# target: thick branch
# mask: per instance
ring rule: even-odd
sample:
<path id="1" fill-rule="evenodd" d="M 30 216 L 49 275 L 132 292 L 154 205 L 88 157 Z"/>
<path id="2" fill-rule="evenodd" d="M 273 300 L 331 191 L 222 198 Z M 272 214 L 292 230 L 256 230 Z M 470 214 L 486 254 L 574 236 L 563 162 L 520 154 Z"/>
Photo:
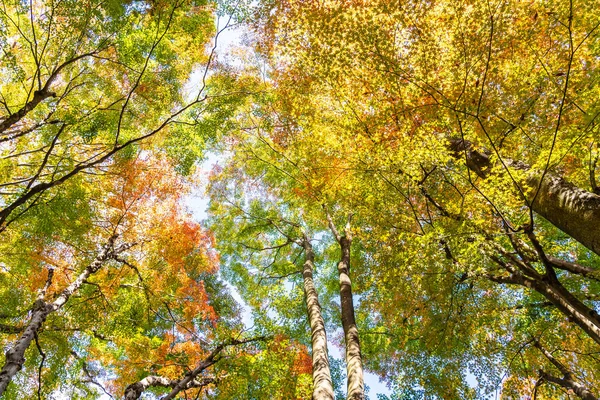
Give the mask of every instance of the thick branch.
<path id="1" fill-rule="evenodd" d="M 524 192 L 529 193 L 525 199 L 535 212 L 546 219 L 558 228 L 585 246 L 596 254 L 600 255 L 600 195 L 578 188 L 564 179 L 551 173 L 547 173 L 540 184 L 540 174 L 532 171 L 530 166 L 522 162 L 504 158 L 504 163 L 509 167 L 527 172 L 528 176 L 525 182 Z M 488 178 L 492 165 L 489 152 L 475 149 L 472 143 L 458 139 L 449 139 L 449 149 L 458 157 L 465 158 L 467 167 L 483 178 Z M 535 197 L 533 204 L 529 204 Z"/>
<path id="2" fill-rule="evenodd" d="M 159 376 L 149 376 L 135 383 L 128 385 L 124 394 L 124 400 L 137 400 L 142 394 L 146 390 L 150 387 L 163 387 L 174 388 L 179 384 L 180 380 L 173 380 Z M 205 378 L 201 380 L 193 380 L 188 383 L 185 389 L 198 388 L 204 387 L 215 382 L 215 378 Z"/>
<path id="3" fill-rule="evenodd" d="M 170 393 L 160 400 L 173 400 L 177 394 L 186 389 L 191 382 L 195 381 L 197 376 L 205 370 L 220 360 L 218 357 L 222 350 L 228 347 L 265 339 L 264 337 L 254 338 L 243 340 L 232 339 L 219 345 L 194 369 L 186 374 L 186 376 L 177 382 Z"/>
<path id="4" fill-rule="evenodd" d="M 571 378 L 565 378 L 567 377 L 559 378 L 551 375 L 541 370 L 539 372 L 541 378 L 549 382 L 554 383 L 568 390 L 572 390 L 578 397 L 584 400 L 599 400 L 593 394 L 582 385 Z"/>
<path id="5" fill-rule="evenodd" d="M 540 377 L 546 381 L 557 384 L 568 390 L 572 390 L 577 396 L 584 400 L 598 400 L 595 396 L 580 383 L 573 379 L 573 373 L 567 368 L 536 340 L 534 342 L 535 347 L 539 349 L 542 353 L 564 376 L 561 378 L 556 377 L 547 373 L 542 370 L 539 370 Z"/>
<path id="6" fill-rule="evenodd" d="M 510 278 L 500 278 L 488 276 L 490 280 L 500 283 L 515 284 L 529 288 L 536 291 L 542 295 L 567 317 L 585 331 L 591 339 L 600 344 L 600 320 L 597 312 L 578 299 L 563 286 L 558 281 L 554 282 L 542 279 L 536 279 L 518 274 L 511 274 Z"/>
<path id="7" fill-rule="evenodd" d="M 590 267 L 586 266 L 573 262 L 571 262 L 561 259 L 550 256 L 548 256 L 548 261 L 556 268 L 560 269 L 576 274 L 593 279 L 598 280 L 600 279 L 600 271 L 594 269 Z"/>

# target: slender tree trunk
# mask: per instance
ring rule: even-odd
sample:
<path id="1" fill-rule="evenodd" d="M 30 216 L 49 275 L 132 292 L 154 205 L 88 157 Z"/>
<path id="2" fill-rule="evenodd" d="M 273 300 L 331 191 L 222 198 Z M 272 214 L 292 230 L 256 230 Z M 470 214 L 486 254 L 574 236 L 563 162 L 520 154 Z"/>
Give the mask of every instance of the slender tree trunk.
<path id="1" fill-rule="evenodd" d="M 334 400 L 334 394 L 328 357 L 327 342 L 326 332 L 323 319 L 321 313 L 321 307 L 318 299 L 318 295 L 313 282 L 314 258 L 314 254 L 312 246 L 308 238 L 305 236 L 302 241 L 302 245 L 305 251 L 305 261 L 303 267 L 304 289 L 311 333 L 312 345 L 313 385 L 312 400 Z"/>
<path id="2" fill-rule="evenodd" d="M 558 228 L 585 246 L 596 254 L 600 255 L 600 196 L 596 194 L 577 187 L 562 178 L 551 173 L 547 173 L 540 186 L 541 173 L 534 174 L 530 166 L 521 162 L 504 158 L 504 162 L 507 166 L 529 172 L 529 176 L 525 183 L 525 188 L 530 194 L 526 200 L 533 203 L 530 207 L 538 214 L 546 219 Z M 481 177 L 486 179 L 491 169 L 490 156 L 488 152 L 476 150 L 470 142 L 452 138 L 449 142 L 449 147 L 457 157 L 465 159 L 467 167 Z"/>
<path id="3" fill-rule="evenodd" d="M 341 256 L 338 265 L 338 270 L 340 285 L 341 316 L 346 348 L 347 384 L 347 400 L 364 400 L 364 380 L 362 364 L 362 359 L 359 336 L 355 318 L 350 274 L 350 254 L 352 239 L 350 228 L 350 216 L 342 237 L 338 232 L 329 214 L 327 214 L 330 228 L 339 244 L 341 249 Z"/>
<path id="4" fill-rule="evenodd" d="M 68 287 L 63 290 L 53 302 L 49 303 L 45 302 L 43 298 L 52 281 L 53 270 L 49 270 L 49 273 L 45 288 L 41 292 L 32 309 L 30 321 L 22 334 L 15 344 L 7 351 L 5 364 L 0 372 L 0 396 L 5 392 L 12 379 L 22 368 L 25 361 L 24 355 L 27 349 L 44 323 L 48 315 L 60 309 L 68 300 L 81 286 L 89 276 L 98 271 L 106 261 L 113 258 L 121 252 L 133 245 L 122 245 L 115 249 L 113 244 L 117 236 L 113 236 L 109 240 L 95 260 L 88 266 L 83 271 Z"/>

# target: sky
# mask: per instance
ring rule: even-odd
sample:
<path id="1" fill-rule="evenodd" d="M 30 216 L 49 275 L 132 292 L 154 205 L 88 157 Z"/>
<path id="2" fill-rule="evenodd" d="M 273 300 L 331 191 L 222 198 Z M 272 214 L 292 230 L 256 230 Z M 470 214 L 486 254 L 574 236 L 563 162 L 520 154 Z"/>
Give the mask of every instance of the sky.
<path id="1" fill-rule="evenodd" d="M 199 168 L 201 176 L 201 184 L 196 191 L 186 198 L 186 204 L 196 220 L 200 223 L 207 218 L 207 211 L 209 200 L 206 195 L 204 186 L 207 182 L 208 176 L 214 165 L 219 163 L 220 159 L 219 155 L 212 153 L 208 153 L 204 161 Z M 244 47 L 242 40 L 245 31 L 239 27 L 231 27 L 222 31 L 219 35 L 215 55 L 222 60 L 226 58 L 228 62 L 236 64 L 235 48 Z M 371 373 L 365 372 L 365 383 L 369 388 L 368 396 L 372 399 L 376 399 L 378 394 L 391 395 L 391 390 L 377 376 Z M 188 82 L 187 87 L 191 95 L 196 95 L 194 88 L 200 87 L 200 83 L 204 72 L 204 66 L 193 72 Z M 246 327 L 250 328 L 253 325 L 250 313 L 234 286 L 229 285 L 233 296 L 247 311 L 243 317 Z M 343 358 L 343 350 L 329 340 L 328 350 L 330 358 L 335 358 L 339 359 Z M 468 384 L 475 387 L 477 383 L 475 376 L 471 374 L 467 378 Z M 218 22 L 217 30 L 221 30 L 229 18 L 222 17 Z M 340 337 L 339 332 L 328 332 L 328 337 Z M 210 43 L 210 49 L 215 44 Z M 346 388 L 342 388 L 344 392 Z"/>
<path id="2" fill-rule="evenodd" d="M 201 186 L 185 200 L 186 205 L 192 213 L 196 221 L 201 222 L 207 218 L 207 209 L 209 201 L 204 192 L 204 184 L 206 184 L 209 174 L 214 165 L 219 163 L 220 157 L 212 152 L 206 158 L 200 167 L 201 182 Z M 376 399 L 376 394 L 391 394 L 391 390 L 386 387 L 385 383 L 381 382 L 375 374 L 365 372 L 365 383 L 369 388 L 369 398 Z M 236 289 L 232 286 L 228 285 L 236 301 L 244 307 L 245 312 L 243 316 L 243 320 L 246 327 L 249 328 L 253 326 L 249 309 L 245 304 Z M 343 349 L 341 349 L 329 339 L 328 344 L 329 354 L 330 358 L 343 358 Z M 327 332 L 328 338 L 341 336 L 336 332 Z"/>
<path id="3" fill-rule="evenodd" d="M 243 47 L 242 38 L 244 34 L 244 30 L 238 27 L 224 29 L 218 36 L 216 51 L 216 56 L 221 59 L 227 58 L 229 62 L 235 62 L 235 56 L 233 51 L 237 48 Z M 196 220 L 200 222 L 207 218 L 207 209 L 209 200 L 206 196 L 202 183 L 199 188 L 186 199 L 186 203 Z M 376 394 L 391 394 L 391 390 L 388 389 L 384 383 L 380 381 L 376 375 L 366 372 L 365 375 L 365 383 L 369 388 L 369 398 L 376 399 Z M 212 167 L 219 162 L 219 156 L 213 153 L 209 153 L 200 167 L 201 182 L 205 184 Z M 193 72 L 187 86 L 192 93 L 194 88 L 199 87 L 204 71 L 204 67 L 202 67 Z M 330 358 L 343 358 L 342 355 L 343 350 L 338 347 L 330 341 L 328 346 Z M 230 286 L 233 296 L 240 304 L 245 305 L 240 296 L 234 287 Z M 217 30 L 223 29 L 228 19 L 222 16 L 217 25 Z M 247 327 L 251 327 L 252 323 L 249 310 L 243 318 Z M 336 332 L 328 332 L 328 337 L 339 336 Z"/>

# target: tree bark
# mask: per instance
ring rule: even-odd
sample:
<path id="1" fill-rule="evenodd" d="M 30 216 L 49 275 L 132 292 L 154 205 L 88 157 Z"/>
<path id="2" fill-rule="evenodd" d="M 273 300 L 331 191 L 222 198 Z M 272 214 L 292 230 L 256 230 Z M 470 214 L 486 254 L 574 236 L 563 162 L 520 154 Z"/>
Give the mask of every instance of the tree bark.
<path id="1" fill-rule="evenodd" d="M 579 326 L 595 341 L 600 345 L 600 320 L 596 311 L 586 305 L 578 299 L 558 282 L 548 282 L 544 280 L 539 280 L 524 278 L 524 286 L 531 288 L 543 295 L 546 299 L 550 301 L 572 321 Z"/>
<path id="2" fill-rule="evenodd" d="M 578 397 L 584 400 L 599 400 L 593 394 L 582 385 L 574 380 L 570 377 L 559 378 L 551 375 L 545 372 L 540 370 L 540 377 L 549 382 L 557 384 L 568 390 L 572 390 Z"/>
<path id="3" fill-rule="evenodd" d="M 173 380 L 159 376 L 148 376 L 148 377 L 127 386 L 124 395 L 124 400 L 138 400 L 142 393 L 150 387 L 167 387 L 174 388 L 179 384 L 179 380 Z M 206 378 L 200 381 L 194 379 L 188 383 L 186 389 L 197 388 L 201 388 L 215 382 L 214 378 Z"/>
<path id="4" fill-rule="evenodd" d="M 600 195 L 579 188 L 562 178 L 550 172 L 546 174 L 540 186 L 541 174 L 532 172 L 530 166 L 521 162 L 505 158 L 503 163 L 512 168 L 527 171 L 529 175 L 525 183 L 524 192 L 530 193 L 526 199 L 534 211 L 596 254 L 600 255 Z M 492 166 L 489 152 L 476 150 L 470 142 L 459 139 L 450 139 L 449 148 L 457 158 L 464 158 L 468 168 L 482 178 L 488 177 Z"/>
<path id="5" fill-rule="evenodd" d="M 341 316 L 346 348 L 347 384 L 347 400 L 364 400 L 364 380 L 362 364 L 362 358 L 358 330 L 356 324 L 352 293 L 351 280 L 349 275 L 350 267 L 350 254 L 352 239 L 350 228 L 350 216 L 348 219 L 343 236 L 339 234 L 333 223 L 331 216 L 327 214 L 330 229 L 340 246 L 341 252 L 340 260 L 338 263 L 338 270 L 340 285 Z"/>
<path id="6" fill-rule="evenodd" d="M 24 354 L 27 349 L 44 323 L 48 315 L 58 310 L 66 303 L 73 293 L 77 291 L 90 275 L 98 271 L 104 264 L 108 260 L 113 259 L 121 252 L 133 246 L 133 244 L 125 244 L 115 248 L 114 243 L 116 236 L 112 236 L 103 248 L 94 261 L 84 269 L 82 273 L 66 288 L 56 298 L 53 302 L 49 303 L 43 300 L 46 291 L 51 284 L 53 271 L 49 271 L 48 279 L 45 287 L 41 292 L 32 309 L 29 323 L 25 328 L 22 334 L 15 344 L 6 352 L 6 358 L 5 363 L 0 372 L 0 397 L 5 392 L 12 379 L 22 368 L 25 361 Z"/>
<path id="7" fill-rule="evenodd" d="M 327 342 L 326 332 L 323 319 L 321 313 L 321 307 L 318 299 L 318 295 L 313 282 L 314 258 L 314 254 L 313 249 L 308 237 L 304 236 L 302 243 L 305 253 L 305 261 L 303 267 L 304 289 L 311 333 L 312 347 L 313 383 L 313 400 L 334 400 L 334 394 L 328 357 Z"/>
<path id="8" fill-rule="evenodd" d="M 534 290 L 545 297 L 549 301 L 567 317 L 585 331 L 591 339 L 600 344 L 600 319 L 598 313 L 594 310 L 586 305 L 572 294 L 558 281 L 552 281 L 539 275 L 537 276 L 526 276 L 512 270 L 509 277 L 486 276 L 491 280 L 499 283 L 520 285 L 528 288 Z"/>
<path id="9" fill-rule="evenodd" d="M 182 391 L 188 388 L 195 381 L 197 376 L 209 367 L 218 362 L 220 359 L 219 355 L 224 348 L 231 346 L 238 345 L 265 339 L 264 337 L 259 337 L 243 340 L 232 339 L 219 345 L 195 368 L 193 370 L 186 373 L 184 378 L 176 381 L 171 392 L 160 399 L 163 400 L 172 400 Z"/>
<path id="10" fill-rule="evenodd" d="M 557 384 L 568 390 L 572 390 L 577 396 L 584 400 L 598 400 L 585 386 L 573 379 L 573 373 L 567 368 L 536 340 L 535 340 L 534 344 L 551 363 L 563 374 L 563 378 L 556 377 L 547 373 L 543 370 L 539 370 L 540 378 L 548 382 Z"/>

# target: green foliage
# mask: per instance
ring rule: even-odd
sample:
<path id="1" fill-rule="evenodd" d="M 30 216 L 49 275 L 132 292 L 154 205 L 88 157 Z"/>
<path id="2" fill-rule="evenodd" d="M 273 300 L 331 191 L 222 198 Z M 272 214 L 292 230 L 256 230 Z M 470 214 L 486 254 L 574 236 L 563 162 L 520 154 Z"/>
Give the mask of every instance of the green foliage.
<path id="1" fill-rule="evenodd" d="M 309 238 L 315 250 L 315 279 L 328 332 L 339 331 L 338 245 L 328 226 L 327 212 L 336 227 L 348 225 L 353 241 L 350 266 L 364 365 L 394 387 L 394 394 L 377 399 L 486 398 L 496 391 L 504 398 L 569 398 L 568 388 L 540 378 L 545 374 L 562 377 L 566 368 L 574 379 L 597 394 L 599 382 L 598 340 L 582 327 L 587 320 L 597 325 L 600 257 L 535 213 L 541 209 L 541 179 L 571 182 L 581 195 L 549 199 L 565 209 L 597 195 L 600 33 L 595 2 L 507 1 L 495 4 L 483 1 L 298 1 L 109 1 L 98 3 L 66 0 L 59 2 L 4 1 L 0 15 L 1 68 L 0 110 L 0 344 L 10 348 L 27 324 L 36 298 L 51 302 L 89 266 L 110 237 L 133 246 L 86 279 L 62 308 L 48 316 L 37 338 L 27 351 L 25 364 L 5 394 L 6 398 L 46 397 L 99 398 L 102 387 L 119 397 L 128 385 L 153 373 L 177 380 L 207 357 L 216 345 L 243 334 L 245 317 L 230 288 L 244 300 L 254 331 L 271 338 L 263 343 L 223 351 L 222 359 L 202 375 L 216 378 L 210 389 L 193 392 L 210 399 L 311 398 L 310 338 L 300 274 L 305 255 L 300 240 Z M 249 23 L 255 52 L 230 66 L 209 52 L 215 33 L 214 17 Z M 210 232 L 193 222 L 180 199 L 195 187 L 195 169 L 208 150 L 222 154 L 220 164 L 210 176 Z M 343 397 L 343 364 L 332 359 L 332 374 L 338 399 Z M 560 300 L 582 310 L 576 317 Z M 56 275 L 44 293 L 50 268 Z M 167 389 L 151 388 L 152 395 L 166 394 Z"/>
<path id="2" fill-rule="evenodd" d="M 506 399 L 524 396 L 566 397 L 558 386 L 539 381 L 539 369 L 561 376 L 531 340 L 536 338 L 571 369 L 584 386 L 597 390 L 597 362 L 590 355 L 597 351 L 597 340 L 586 336 L 568 312 L 554 306 L 540 290 L 518 282 L 506 266 L 525 265 L 530 276 L 546 280 L 543 254 L 534 248 L 536 239 L 546 255 L 595 269 L 599 257 L 531 211 L 540 176 L 565 179 L 585 190 L 595 189 L 589 179 L 598 169 L 590 164 L 598 129 L 590 120 L 598 106 L 597 97 L 598 13 L 586 2 L 507 2 L 491 7 L 487 2 L 337 2 L 272 1 L 259 3 L 254 25 L 260 53 L 269 64 L 269 91 L 256 99 L 251 113 L 240 114 L 242 129 L 231 131 L 230 140 L 221 146 L 227 156 L 211 187 L 213 223 L 224 255 L 224 266 L 233 270 L 226 277 L 246 292 L 248 301 L 279 294 L 281 285 L 253 286 L 262 265 L 282 266 L 288 254 L 258 253 L 239 246 L 264 248 L 284 244 L 290 221 L 320 239 L 317 281 L 329 329 L 334 327 L 336 280 L 332 279 L 336 248 L 327 232 L 322 205 L 328 205 L 338 226 L 352 212 L 354 240 L 351 275 L 359 300 L 357 310 L 365 365 L 396 386 L 395 398 L 483 398 L 499 390 Z M 587 277 L 552 266 L 564 291 L 582 302 L 592 316 L 598 309 L 595 272 Z M 471 153 L 451 148 L 457 139 L 467 140 L 486 163 L 479 171 Z M 477 379 L 477 388 L 468 387 L 467 376 Z M 272 231 L 277 223 L 284 227 L 280 233 Z M 534 240 L 526 232 L 533 226 Z M 263 301 L 252 305 L 264 310 Z"/>

